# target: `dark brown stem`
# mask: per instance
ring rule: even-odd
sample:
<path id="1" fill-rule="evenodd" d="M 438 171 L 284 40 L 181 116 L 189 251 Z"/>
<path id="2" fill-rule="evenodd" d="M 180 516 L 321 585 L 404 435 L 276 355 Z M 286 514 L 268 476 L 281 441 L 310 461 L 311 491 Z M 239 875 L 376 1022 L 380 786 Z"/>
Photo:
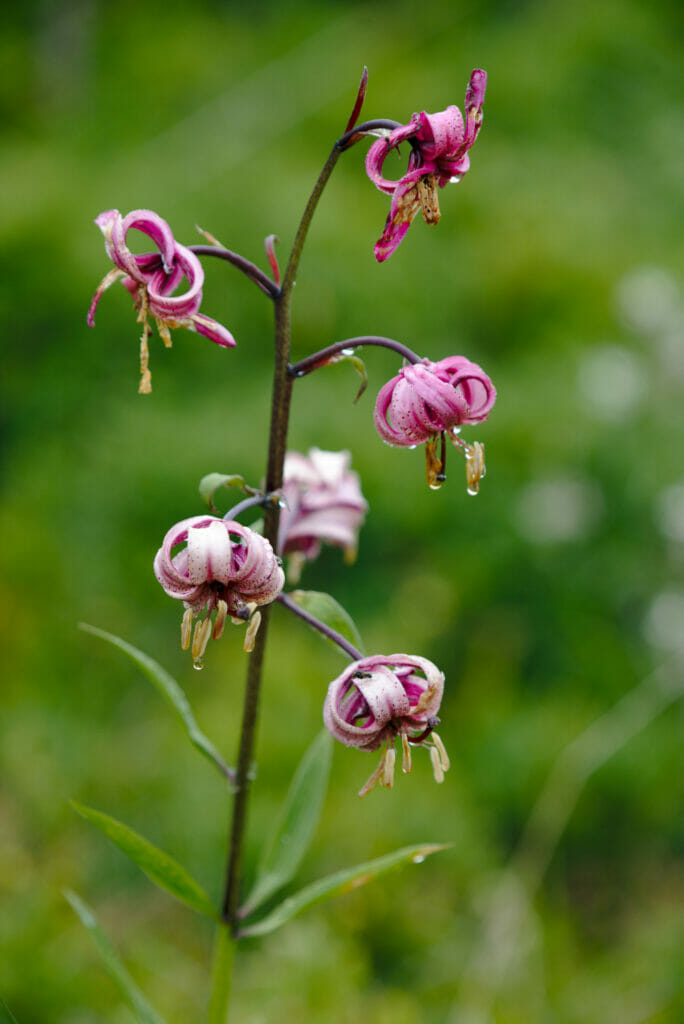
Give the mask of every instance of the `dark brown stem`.
<path id="1" fill-rule="evenodd" d="M 377 346 L 391 349 L 413 364 L 422 362 L 421 358 L 409 348 L 398 341 L 380 336 L 361 336 L 338 342 L 319 351 L 289 367 L 289 373 L 294 378 L 305 376 L 320 366 L 325 364 L 329 358 L 342 351 L 365 346 Z"/>
<path id="2" fill-rule="evenodd" d="M 298 228 L 281 288 L 273 292 L 275 317 L 275 351 L 271 417 L 265 492 L 274 492 L 282 487 L 293 379 L 289 373 L 292 292 L 303 247 L 317 203 L 342 151 L 334 147 L 315 185 Z M 253 651 L 249 658 L 235 788 L 235 794 L 223 907 L 223 919 L 230 925 L 233 936 L 237 938 L 239 923 L 238 915 L 242 858 L 250 787 L 250 773 L 256 733 L 263 660 L 270 618 L 270 606 L 262 609 L 262 620 Z M 271 504 L 264 511 L 264 535 L 276 551 L 280 506 Z M 264 279 L 277 288 L 265 275 Z"/>
<path id="3" fill-rule="evenodd" d="M 349 130 L 335 142 L 335 146 L 338 150 L 343 151 L 361 139 L 366 134 L 380 130 L 391 130 L 401 126 L 401 123 L 390 119 L 374 119 L 362 123 Z"/>
<path id="4" fill-rule="evenodd" d="M 264 272 L 254 264 L 240 255 L 222 247 L 211 245 L 194 245 L 187 247 L 198 256 L 212 256 L 225 260 L 240 270 L 263 291 L 273 299 L 280 294 L 280 287 Z"/>
<path id="5" fill-rule="evenodd" d="M 364 655 L 338 632 L 315 617 L 300 606 L 287 594 L 281 593 L 276 600 L 339 646 L 355 661 L 362 659 Z"/>

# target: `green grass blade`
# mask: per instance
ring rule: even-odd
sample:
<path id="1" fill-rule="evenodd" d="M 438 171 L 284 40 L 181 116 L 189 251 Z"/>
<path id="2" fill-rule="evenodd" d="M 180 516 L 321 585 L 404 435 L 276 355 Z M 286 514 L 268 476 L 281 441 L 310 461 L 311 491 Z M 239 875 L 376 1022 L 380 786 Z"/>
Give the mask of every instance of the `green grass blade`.
<path id="1" fill-rule="evenodd" d="M 140 867 L 155 884 L 195 911 L 216 921 L 219 916 L 203 889 L 178 862 L 127 826 L 106 814 L 84 806 L 74 801 L 70 801 L 77 813 L 94 825 L 124 853 Z"/>
<path id="2" fill-rule="evenodd" d="M 425 844 L 402 848 L 392 853 L 338 872 L 317 881 L 301 890 L 285 900 L 263 919 L 251 925 L 247 925 L 240 931 L 240 937 L 257 936 L 268 934 L 302 912 L 319 903 L 336 897 L 365 885 L 381 875 L 408 863 L 421 863 L 427 856 L 448 848 L 448 844 Z"/>
<path id="3" fill-rule="evenodd" d="M 97 627 L 84 623 L 79 623 L 79 628 L 106 641 L 126 654 L 144 673 L 180 718 L 184 725 L 188 736 L 193 745 L 206 757 L 215 764 L 223 775 L 231 781 L 234 774 L 224 761 L 216 748 L 199 728 L 186 695 L 173 677 L 155 660 L 119 637 Z"/>
<path id="4" fill-rule="evenodd" d="M 128 972 L 110 941 L 100 927 L 92 910 L 73 891 L 65 890 L 64 895 L 74 911 L 90 934 L 107 971 L 119 987 L 135 1013 L 140 1024 L 164 1024 L 163 1020 L 150 1005 L 140 989 Z"/>

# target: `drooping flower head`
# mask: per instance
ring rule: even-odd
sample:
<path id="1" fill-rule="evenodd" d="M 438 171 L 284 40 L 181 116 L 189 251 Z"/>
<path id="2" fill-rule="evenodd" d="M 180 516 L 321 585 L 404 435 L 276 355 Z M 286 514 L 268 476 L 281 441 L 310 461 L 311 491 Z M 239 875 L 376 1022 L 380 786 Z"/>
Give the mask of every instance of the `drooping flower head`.
<path id="1" fill-rule="evenodd" d="M 427 474 L 430 487 L 439 487 L 444 478 L 446 436 L 465 453 L 468 490 L 476 494 L 480 477 L 484 475 L 484 447 L 477 442 L 469 446 L 459 436 L 462 425 L 478 423 L 487 419 L 496 399 L 496 391 L 488 375 L 476 364 L 461 356 L 452 356 L 434 363 L 427 360 L 403 367 L 398 374 L 380 389 L 375 405 L 374 420 L 378 433 L 390 445 L 411 448 L 426 442 Z M 437 451 L 438 441 L 442 448 L 441 455 Z"/>
<path id="2" fill-rule="evenodd" d="M 444 746 L 434 730 L 439 723 L 437 716 L 443 693 L 444 675 L 432 662 L 422 657 L 397 654 L 370 656 L 353 662 L 330 684 L 324 704 L 324 723 L 331 734 L 343 744 L 367 751 L 374 751 L 384 745 L 385 749 L 379 765 L 358 794 L 363 796 L 378 783 L 390 789 L 393 784 L 396 739 L 400 740 L 402 748 L 402 768 L 405 773 L 411 772 L 411 745 L 421 745 L 429 749 L 436 781 L 441 782 L 449 764 Z"/>
<path id="3" fill-rule="evenodd" d="M 212 630 L 215 640 L 222 634 L 227 614 L 239 623 L 248 620 L 258 605 L 268 604 L 278 596 L 284 584 L 284 574 L 268 540 L 241 524 L 202 514 L 179 522 L 168 531 L 154 561 L 154 572 L 160 584 L 169 596 L 182 600 L 186 609 L 182 627 L 182 647 L 189 648 L 193 619 L 198 617 L 193 640 L 193 655 L 196 661 L 201 659 Z M 214 610 L 216 614 L 213 626 L 210 616 Z M 184 548 L 173 553 L 183 543 Z"/>
<path id="4" fill-rule="evenodd" d="M 322 542 L 343 548 L 346 561 L 353 562 L 358 544 L 358 532 L 366 513 L 368 506 L 361 492 L 359 476 L 350 469 L 351 457 L 349 451 L 329 452 L 314 447 L 310 449 L 307 456 L 297 452 L 287 452 L 284 465 L 283 492 L 286 504 L 281 513 L 278 545 L 280 553 L 291 556 L 288 578 L 295 582 L 303 563 L 314 559 L 319 555 Z"/>
<path id="5" fill-rule="evenodd" d="M 150 333 L 149 316 L 155 321 L 160 335 L 167 348 L 171 345 L 170 328 L 183 327 L 196 331 L 223 347 L 235 346 L 234 337 L 226 328 L 200 312 L 204 274 L 200 261 L 192 251 L 176 242 L 168 224 L 151 210 L 134 210 L 124 217 L 116 210 L 102 212 L 95 221 L 105 238 L 105 251 L 116 267 L 106 275 L 93 296 L 87 320 L 89 326 L 94 326 L 95 312 L 102 294 L 119 278 L 131 294 L 143 329 L 140 354 L 141 368 L 140 393 L 148 393 L 151 389 L 148 343 Z M 158 251 L 137 255 L 133 254 L 126 243 L 130 229 L 136 229 L 151 239 Z M 187 281 L 187 290 L 178 295 L 174 293 L 183 281 Z"/>
<path id="6" fill-rule="evenodd" d="M 424 112 L 414 114 L 409 124 L 396 128 L 371 146 L 366 157 L 366 169 L 370 178 L 380 190 L 392 196 L 390 211 L 381 237 L 375 247 L 375 257 L 380 262 L 386 260 L 399 246 L 419 209 L 426 223 L 435 225 L 440 218 L 437 188 L 459 181 L 470 167 L 468 151 L 474 143 L 482 123 L 482 112 L 487 76 L 482 69 L 472 71 L 465 99 L 465 121 L 459 108 L 453 105 L 441 112 L 431 115 Z M 407 173 L 397 181 L 388 180 L 381 174 L 388 152 L 409 140 L 411 147 Z"/>

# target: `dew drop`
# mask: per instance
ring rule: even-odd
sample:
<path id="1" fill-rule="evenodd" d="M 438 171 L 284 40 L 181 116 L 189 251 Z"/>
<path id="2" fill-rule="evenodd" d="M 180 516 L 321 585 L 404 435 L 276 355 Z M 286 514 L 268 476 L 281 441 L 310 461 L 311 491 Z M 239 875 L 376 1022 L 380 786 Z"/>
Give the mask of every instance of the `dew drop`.
<path id="1" fill-rule="evenodd" d="M 429 489 L 435 491 L 441 489 L 443 481 L 441 480 L 436 480 L 429 483 Z"/>
<path id="2" fill-rule="evenodd" d="M 420 864 L 424 862 L 426 858 L 424 855 L 417 854 L 412 857 L 412 863 L 416 864 Z"/>
<path id="3" fill-rule="evenodd" d="M 407 450 L 415 450 L 418 446 L 417 444 L 407 445 Z"/>
<path id="4" fill-rule="evenodd" d="M 454 176 L 453 176 L 449 179 L 450 183 L 457 183 L 461 181 L 462 175 L 456 175 Z"/>
<path id="5" fill-rule="evenodd" d="M 467 494 L 471 496 L 475 496 L 479 493 L 479 489 L 468 487 L 467 490 Z"/>
<path id="6" fill-rule="evenodd" d="M 451 432 L 454 436 L 458 436 L 461 432 L 462 428 L 460 425 L 455 425 L 451 427 Z"/>
<path id="7" fill-rule="evenodd" d="M 351 356 L 354 354 L 355 350 L 354 348 L 345 348 L 341 350 L 340 354 L 346 356 Z"/>
<path id="8" fill-rule="evenodd" d="M 204 666 L 203 658 L 200 657 L 193 661 L 193 668 L 198 671 L 202 670 Z"/>

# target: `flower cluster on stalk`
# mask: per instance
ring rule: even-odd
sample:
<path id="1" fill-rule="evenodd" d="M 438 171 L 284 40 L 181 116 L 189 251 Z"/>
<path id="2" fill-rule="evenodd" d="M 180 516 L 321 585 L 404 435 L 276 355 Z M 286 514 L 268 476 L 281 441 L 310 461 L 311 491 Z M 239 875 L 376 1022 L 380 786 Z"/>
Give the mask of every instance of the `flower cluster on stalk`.
<path id="1" fill-rule="evenodd" d="M 251 652 L 261 618 L 258 608 L 279 599 L 290 607 L 294 603 L 282 592 L 285 581 L 280 555 L 288 557 L 292 582 L 306 562 L 317 558 L 323 543 L 341 547 L 348 563 L 356 556 L 358 532 L 368 509 L 348 451 L 332 452 L 311 448 L 307 455 L 292 451 L 285 456 L 282 478 L 267 495 L 245 486 L 250 496 L 223 519 L 213 515 L 196 515 L 182 520 L 168 530 L 154 560 L 154 573 L 166 593 L 184 604 L 180 640 L 200 668 L 209 639 L 221 637 L 227 619 L 247 626 L 244 649 Z M 355 659 L 328 687 L 323 715 L 326 728 L 344 745 L 371 752 L 382 749 L 381 761 L 359 792 L 363 796 L 376 785 L 393 786 L 397 743 L 404 773 L 412 771 L 412 747 L 427 748 L 436 781 L 441 782 L 450 762 L 436 729 L 445 676 L 430 660 L 413 654 L 354 656 L 360 653 L 324 622 L 316 625 Z M 487 75 L 475 68 L 466 91 L 464 115 L 455 104 L 438 113 L 415 113 L 408 125 L 386 120 L 355 125 L 367 85 L 365 74 L 346 133 L 335 145 L 330 161 L 365 135 L 380 135 L 367 151 L 366 168 L 369 179 L 392 200 L 386 224 L 373 252 L 380 263 L 395 252 L 419 211 L 428 225 L 440 221 L 438 190 L 461 179 L 470 167 L 469 152 L 480 130 Z M 445 478 L 447 440 L 465 454 L 468 492 L 476 494 L 485 471 L 483 444 L 463 441 L 461 427 L 485 422 L 497 396 L 490 377 L 476 364 L 460 354 L 431 362 L 392 340 L 375 337 L 353 339 L 361 344 L 384 344 L 409 360 L 379 391 L 374 410 L 374 427 L 387 444 L 408 449 L 425 444 L 428 484 L 436 490 Z M 168 224 L 153 211 L 140 209 L 123 216 L 116 210 L 106 210 L 94 220 L 104 236 L 106 253 L 114 266 L 97 287 L 87 317 L 91 327 L 101 295 L 118 279 L 130 293 L 143 331 L 140 342 L 141 394 L 151 391 L 148 341 L 153 320 L 165 345 L 171 346 L 170 329 L 188 328 L 227 348 L 236 344 L 230 331 L 200 311 L 204 273 L 196 253 L 176 241 Z M 265 239 L 272 278 L 238 255 L 220 250 L 276 303 L 293 277 L 291 261 L 282 286 L 274 248 L 275 235 Z M 252 505 L 280 496 L 282 505 L 276 543 L 275 519 L 271 516 L 273 546 L 256 528 L 245 527 L 233 518 Z M 404 142 L 410 146 L 407 171 L 396 181 L 382 176 L 387 156 Z M 286 369 L 294 379 L 330 361 L 331 353 L 347 352 L 343 342 Z M 134 229 L 154 243 L 154 251 L 134 255 L 126 240 Z M 281 466 L 287 424 L 279 436 Z"/>

